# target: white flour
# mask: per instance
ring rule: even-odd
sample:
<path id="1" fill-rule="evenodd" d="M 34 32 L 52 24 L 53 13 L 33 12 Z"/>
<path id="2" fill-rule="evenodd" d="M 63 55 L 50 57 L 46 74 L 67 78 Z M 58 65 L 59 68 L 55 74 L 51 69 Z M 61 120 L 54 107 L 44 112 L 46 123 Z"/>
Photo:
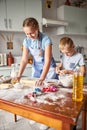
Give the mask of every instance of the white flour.
<path id="1" fill-rule="evenodd" d="M 0 90 L 0 98 L 7 100 L 12 100 L 17 103 L 25 103 L 26 101 L 27 100 L 23 97 L 26 95 L 33 92 L 33 87 L 28 87 L 20 89 L 13 88 L 2 90 Z M 65 89 L 65 90 L 62 88 L 58 88 L 59 92 L 58 91 L 56 92 L 52 92 L 42 93 L 42 94 L 37 96 L 36 99 L 37 103 L 41 103 L 45 104 L 54 105 L 57 100 L 62 99 L 64 100 L 61 100 L 61 104 L 65 104 L 64 103 L 66 96 L 66 92 L 71 92 L 71 89 Z M 33 98 L 31 98 L 32 103 L 33 102 Z"/>

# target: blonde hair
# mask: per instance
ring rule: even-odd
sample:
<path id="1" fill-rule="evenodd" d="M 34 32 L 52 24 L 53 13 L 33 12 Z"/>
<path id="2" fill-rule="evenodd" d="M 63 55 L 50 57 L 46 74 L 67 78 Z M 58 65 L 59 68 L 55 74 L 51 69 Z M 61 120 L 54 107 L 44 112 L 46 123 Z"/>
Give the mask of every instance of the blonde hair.
<path id="1" fill-rule="evenodd" d="M 71 48 L 74 46 L 73 40 L 71 38 L 67 37 L 64 37 L 60 39 L 59 47 L 60 49 L 64 49 L 64 47 Z"/>

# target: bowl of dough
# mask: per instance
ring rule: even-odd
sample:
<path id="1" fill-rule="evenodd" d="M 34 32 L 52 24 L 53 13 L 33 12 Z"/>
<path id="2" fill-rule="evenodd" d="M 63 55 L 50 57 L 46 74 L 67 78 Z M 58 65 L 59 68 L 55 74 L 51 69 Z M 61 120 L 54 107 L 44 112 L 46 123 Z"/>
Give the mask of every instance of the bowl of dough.
<path id="1" fill-rule="evenodd" d="M 68 75 L 59 75 L 59 82 L 62 86 L 67 87 L 72 87 L 73 85 L 73 75 L 66 74 Z"/>

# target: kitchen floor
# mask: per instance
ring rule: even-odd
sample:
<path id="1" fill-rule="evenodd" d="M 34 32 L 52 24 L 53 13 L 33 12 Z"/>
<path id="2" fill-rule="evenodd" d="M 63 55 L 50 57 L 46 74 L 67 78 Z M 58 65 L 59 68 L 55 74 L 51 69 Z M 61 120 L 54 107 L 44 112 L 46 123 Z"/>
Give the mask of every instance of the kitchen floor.
<path id="1" fill-rule="evenodd" d="M 1 110 L 0 111 L 0 130 L 40 130 L 40 126 L 42 126 L 38 123 L 30 124 L 33 123 L 29 121 L 31 120 L 21 117 L 22 116 L 17 116 L 18 121 L 16 122 L 14 122 L 14 115 L 11 113 Z M 77 130 L 82 130 L 81 125 L 81 114 L 78 121 Z M 53 128 L 48 128 L 45 130 L 56 130 Z M 70 129 L 72 130 L 72 128 Z"/>

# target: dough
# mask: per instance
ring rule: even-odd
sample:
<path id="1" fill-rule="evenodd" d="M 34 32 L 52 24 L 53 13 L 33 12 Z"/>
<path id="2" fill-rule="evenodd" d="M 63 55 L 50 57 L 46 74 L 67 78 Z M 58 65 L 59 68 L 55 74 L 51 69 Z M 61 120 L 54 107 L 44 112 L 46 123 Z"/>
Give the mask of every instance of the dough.
<path id="1" fill-rule="evenodd" d="M 13 86 L 9 83 L 1 83 L 0 85 L 0 89 L 4 89 L 12 87 Z"/>
<path id="2" fill-rule="evenodd" d="M 34 86 L 35 85 L 35 81 L 37 80 L 29 79 L 21 79 L 20 82 L 23 83 L 24 86 Z"/>

